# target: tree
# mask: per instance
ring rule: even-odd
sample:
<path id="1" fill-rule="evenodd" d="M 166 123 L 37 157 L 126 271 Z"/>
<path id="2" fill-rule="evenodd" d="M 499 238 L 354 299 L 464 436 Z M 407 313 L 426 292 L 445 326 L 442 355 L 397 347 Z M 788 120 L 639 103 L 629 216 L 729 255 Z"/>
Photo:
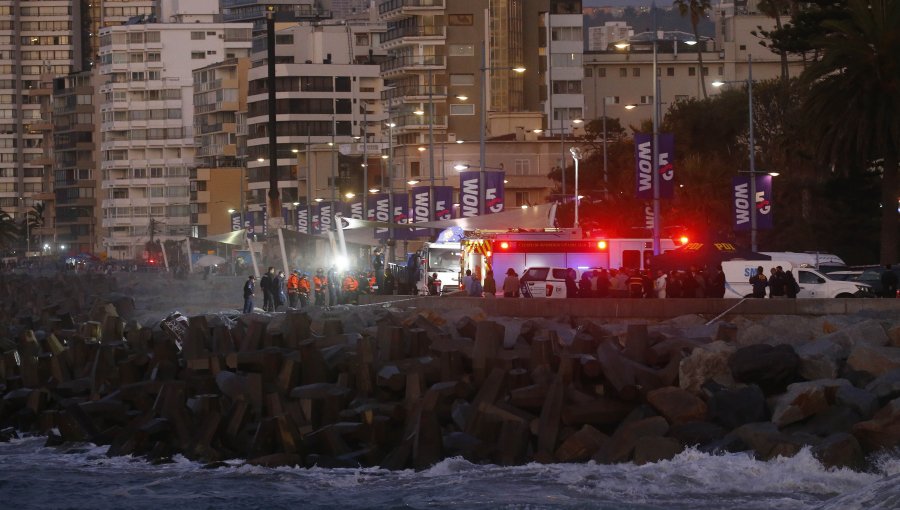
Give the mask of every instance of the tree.
<path id="1" fill-rule="evenodd" d="M 774 19 L 776 24 L 776 31 L 783 31 L 782 14 L 786 9 L 789 3 L 785 0 L 760 0 L 758 4 L 760 11 Z M 771 49 L 780 55 L 781 65 L 781 77 L 784 81 L 789 78 L 787 52 L 785 48 L 781 47 L 772 47 Z M 755 30 L 752 34 L 756 35 Z"/>
<path id="2" fill-rule="evenodd" d="M 20 235 L 20 230 L 11 216 L 6 212 L 0 209 L 0 249 L 7 250 L 13 247 Z"/>
<path id="3" fill-rule="evenodd" d="M 674 0 L 673 5 L 677 7 L 681 15 L 684 16 L 689 14 L 694 36 L 696 42 L 698 64 L 699 68 L 697 74 L 699 83 L 700 83 L 704 99 L 708 98 L 706 87 L 704 80 L 702 52 L 704 45 L 700 43 L 700 38 L 698 28 L 701 18 L 706 18 L 707 13 L 711 8 L 710 0 Z"/>
<path id="4" fill-rule="evenodd" d="M 810 127 L 817 143 L 817 152 L 826 168 L 835 168 L 844 174 L 866 168 L 879 161 L 882 178 L 881 197 L 880 259 L 882 263 L 898 262 L 898 213 L 897 209 L 898 187 L 898 159 L 900 155 L 900 35 L 900 3 L 895 0 L 849 0 L 848 5 L 849 18 L 824 21 L 824 27 L 830 33 L 815 41 L 822 58 L 805 70 L 802 77 L 809 88 L 804 110 L 812 121 Z"/>

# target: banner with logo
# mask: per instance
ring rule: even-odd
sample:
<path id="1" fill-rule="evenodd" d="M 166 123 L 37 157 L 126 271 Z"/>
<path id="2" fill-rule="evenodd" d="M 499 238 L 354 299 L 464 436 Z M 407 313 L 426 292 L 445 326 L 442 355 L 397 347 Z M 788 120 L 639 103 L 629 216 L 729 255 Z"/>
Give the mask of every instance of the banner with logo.
<path id="1" fill-rule="evenodd" d="M 343 203 L 343 217 L 361 220 L 366 219 L 366 214 L 363 196 L 356 196 L 348 202 Z"/>
<path id="2" fill-rule="evenodd" d="M 393 196 L 393 206 L 392 217 L 393 223 L 404 224 L 410 222 L 409 207 L 409 195 L 405 193 L 395 193 Z M 406 228 L 395 228 L 392 237 L 395 239 L 408 240 L 416 237 L 413 233 L 414 229 Z"/>
<path id="3" fill-rule="evenodd" d="M 376 193 L 368 196 L 367 205 L 367 219 L 371 221 L 382 222 L 391 222 L 390 197 L 387 193 Z M 386 239 L 390 238 L 390 232 L 388 228 L 374 228 L 374 237 L 377 239 Z"/>
<path id="4" fill-rule="evenodd" d="M 653 153 L 653 134 L 641 133 L 636 133 L 634 137 L 636 169 L 635 178 L 635 185 L 636 199 L 653 199 L 653 166 L 652 161 Z M 657 171 L 659 172 L 659 181 L 660 186 L 659 197 L 668 199 L 674 197 L 674 169 L 672 161 L 674 157 L 674 135 L 670 133 L 660 133 Z"/>
<path id="5" fill-rule="evenodd" d="M 412 188 L 412 223 L 419 223 L 431 221 L 430 186 L 419 186 Z M 419 236 L 429 235 L 430 230 L 426 228 L 417 228 L 413 230 L 414 235 Z"/>
<path id="6" fill-rule="evenodd" d="M 312 216 L 310 226 L 311 230 L 310 234 L 322 234 L 321 221 L 321 207 L 322 203 L 321 202 L 313 204 L 312 209 Z"/>
<path id="7" fill-rule="evenodd" d="M 472 217 L 479 216 L 481 192 L 480 194 L 479 171 L 473 172 L 464 172 L 460 173 L 460 217 Z"/>
<path id="8" fill-rule="evenodd" d="M 324 201 L 319 204 L 319 215 L 320 233 L 322 233 L 334 230 L 335 202 Z"/>
<path id="9" fill-rule="evenodd" d="M 434 218 L 437 220 L 453 219 L 453 186 L 436 186 L 434 189 L 435 198 L 434 205 Z"/>
<path id="10" fill-rule="evenodd" d="M 755 190 L 751 190 L 750 176 L 738 176 L 733 178 L 734 227 L 736 231 L 747 231 L 751 229 L 751 214 L 756 214 L 756 226 L 758 230 L 773 228 L 772 201 L 772 177 L 768 175 L 755 176 Z M 756 196 L 751 196 L 754 191 Z"/>
<path id="11" fill-rule="evenodd" d="M 505 171 L 486 171 L 484 179 L 485 187 L 484 193 L 485 201 L 485 214 L 498 213 L 504 211 L 505 201 L 505 191 L 504 189 Z"/>
<path id="12" fill-rule="evenodd" d="M 241 225 L 241 212 L 235 212 L 231 214 L 231 221 L 232 231 L 236 231 L 241 230 L 242 226 Z"/>
<path id="13" fill-rule="evenodd" d="M 311 234 L 310 226 L 309 211 L 306 206 L 300 206 L 297 210 L 297 222 L 296 226 L 298 232 L 306 234 Z"/>

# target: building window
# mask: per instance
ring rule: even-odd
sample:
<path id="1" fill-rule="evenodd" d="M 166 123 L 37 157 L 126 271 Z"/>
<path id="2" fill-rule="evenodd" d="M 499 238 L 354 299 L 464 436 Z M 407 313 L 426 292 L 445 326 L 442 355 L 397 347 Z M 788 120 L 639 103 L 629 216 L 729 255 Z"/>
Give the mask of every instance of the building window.
<path id="1" fill-rule="evenodd" d="M 276 34 L 276 45 L 286 45 L 293 44 L 293 34 Z"/>
<path id="2" fill-rule="evenodd" d="M 640 77 L 640 68 L 636 67 L 634 68 L 632 68 L 632 77 Z"/>
<path id="3" fill-rule="evenodd" d="M 598 77 L 601 78 L 605 78 L 606 76 L 606 68 L 598 68 Z"/>
<path id="4" fill-rule="evenodd" d="M 531 205 L 529 198 L 529 192 L 515 192 L 515 206 L 520 207 L 524 205 Z"/>
<path id="5" fill-rule="evenodd" d="M 674 67 L 667 67 L 666 71 L 666 75 L 670 77 L 676 76 L 675 75 L 675 71 Z"/>
<path id="6" fill-rule="evenodd" d="M 205 36 L 206 36 L 205 32 L 201 31 L 192 31 L 191 34 L 191 40 L 205 40 Z"/>
<path id="7" fill-rule="evenodd" d="M 191 52 L 191 58 L 194 59 L 205 59 L 206 53 L 202 51 L 193 51 L 195 52 Z"/>
<path id="8" fill-rule="evenodd" d="M 619 76 L 620 78 L 624 78 L 627 77 L 627 68 L 621 67 L 623 68 L 619 68 Z"/>
<path id="9" fill-rule="evenodd" d="M 450 104 L 450 115 L 455 116 L 469 116 L 475 114 L 475 108 L 473 104 Z"/>
<path id="10" fill-rule="evenodd" d="M 593 75 L 593 68 L 589 67 L 586 67 L 584 70 L 584 76 L 587 78 L 591 78 Z"/>
<path id="11" fill-rule="evenodd" d="M 418 161 L 414 161 L 410 163 L 410 177 L 416 177 L 420 176 L 420 164 Z"/>
<path id="12" fill-rule="evenodd" d="M 475 56 L 475 46 L 470 44 L 452 44 L 448 46 L 448 56 L 452 57 L 469 56 Z"/>
<path id="13" fill-rule="evenodd" d="M 717 68 L 717 72 L 718 76 L 723 76 L 724 74 L 724 66 L 718 66 Z"/>
<path id="14" fill-rule="evenodd" d="M 530 159 L 516 159 L 514 162 L 514 175 L 526 175 L 530 174 Z"/>
<path id="15" fill-rule="evenodd" d="M 355 38 L 356 40 L 356 45 L 359 46 L 369 46 L 370 42 L 369 44 L 370 39 L 368 33 L 363 33 L 361 34 L 356 34 Z"/>
<path id="16" fill-rule="evenodd" d="M 450 86 L 473 86 L 475 81 L 474 74 L 450 74 Z"/>
<path id="17" fill-rule="evenodd" d="M 708 76 L 709 74 L 709 68 L 704 66 L 702 69 L 702 72 L 703 76 Z"/>
<path id="18" fill-rule="evenodd" d="M 335 92 L 351 92 L 351 82 L 350 77 L 335 77 Z"/>
<path id="19" fill-rule="evenodd" d="M 582 94 L 582 82 L 579 80 L 555 80 L 553 83 L 553 94 Z"/>
<path id="20" fill-rule="evenodd" d="M 474 14 L 449 14 L 447 17 L 448 25 L 453 26 L 469 26 L 473 25 L 474 19 Z"/>
<path id="21" fill-rule="evenodd" d="M 641 96 L 640 99 L 640 104 L 652 104 L 653 102 L 653 97 L 652 95 L 650 96 Z"/>
<path id="22" fill-rule="evenodd" d="M 689 76 L 696 76 L 696 68 L 694 67 L 690 67 L 689 66 L 688 71 Z"/>

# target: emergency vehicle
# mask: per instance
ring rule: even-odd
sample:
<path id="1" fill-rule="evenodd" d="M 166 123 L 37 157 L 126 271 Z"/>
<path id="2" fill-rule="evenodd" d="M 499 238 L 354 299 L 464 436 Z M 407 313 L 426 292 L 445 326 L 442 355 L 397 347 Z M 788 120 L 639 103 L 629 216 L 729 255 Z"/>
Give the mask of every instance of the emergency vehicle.
<path id="1" fill-rule="evenodd" d="M 614 268 L 647 269 L 653 254 L 653 239 L 609 238 L 575 228 L 561 229 L 552 229 L 501 231 L 476 231 L 466 236 L 461 242 L 463 259 L 461 271 L 471 270 L 474 277 L 483 279 L 488 270 L 493 270 L 495 281 L 500 285 L 508 269 L 512 268 L 521 277 L 529 267 L 574 268 L 579 274 L 586 269 Z M 677 244 L 673 239 L 661 238 L 661 248 L 663 252 L 675 249 Z M 681 239 L 680 243 L 685 243 L 687 239 Z"/>
<path id="2" fill-rule="evenodd" d="M 462 254 L 460 242 L 436 242 L 434 243 L 426 243 L 423 247 L 422 264 L 424 269 L 421 280 L 418 284 L 420 293 L 427 294 L 427 279 L 433 274 L 437 274 L 436 283 L 439 294 L 459 290 L 460 283 L 461 263 Z"/>

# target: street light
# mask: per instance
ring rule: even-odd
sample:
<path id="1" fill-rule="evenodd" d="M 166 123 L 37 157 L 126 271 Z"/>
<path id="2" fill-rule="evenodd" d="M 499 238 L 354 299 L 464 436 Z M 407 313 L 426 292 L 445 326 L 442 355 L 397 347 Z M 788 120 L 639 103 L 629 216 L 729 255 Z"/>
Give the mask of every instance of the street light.
<path id="1" fill-rule="evenodd" d="M 757 220 L 756 193 L 755 145 L 753 116 L 752 63 L 752 55 L 748 55 L 748 76 L 746 80 L 716 81 L 712 83 L 713 86 L 720 87 L 727 83 L 738 83 L 745 82 L 747 86 L 748 96 L 748 122 L 749 156 L 750 194 L 752 203 L 751 208 L 750 220 L 751 228 L 751 251 L 757 251 Z"/>
<path id="2" fill-rule="evenodd" d="M 579 226 L 579 196 L 578 192 L 579 176 L 579 160 L 583 157 L 580 149 L 576 147 L 570 147 L 570 152 L 574 161 L 575 172 L 574 193 L 575 198 L 574 213 L 574 219 L 573 228 L 577 229 Z"/>
<path id="3" fill-rule="evenodd" d="M 511 70 L 517 73 L 524 73 L 526 69 L 522 66 L 510 67 L 488 67 L 486 60 L 486 49 L 483 41 L 481 45 L 480 88 L 480 101 L 481 105 L 480 120 L 480 143 L 479 152 L 480 162 L 479 185 L 479 215 L 484 215 L 485 211 L 484 180 L 484 175 L 486 160 L 486 149 L 485 145 L 487 117 L 486 78 L 488 71 L 501 70 Z"/>

